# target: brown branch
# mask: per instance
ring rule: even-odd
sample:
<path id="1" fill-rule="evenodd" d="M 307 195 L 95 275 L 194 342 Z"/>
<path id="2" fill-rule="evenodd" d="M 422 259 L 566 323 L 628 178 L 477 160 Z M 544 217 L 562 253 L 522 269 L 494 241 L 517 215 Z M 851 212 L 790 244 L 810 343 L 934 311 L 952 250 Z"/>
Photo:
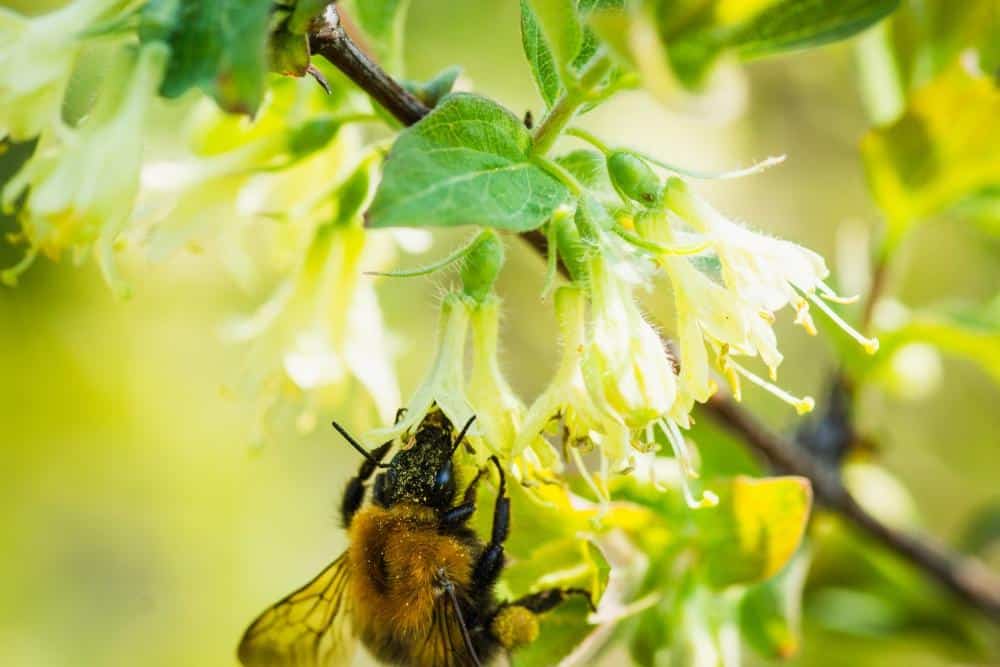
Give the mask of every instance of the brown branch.
<path id="1" fill-rule="evenodd" d="M 812 457 L 808 452 L 769 429 L 727 396 L 716 395 L 703 407 L 709 416 L 740 437 L 778 471 L 808 477 L 819 501 L 846 519 L 885 547 L 908 561 L 996 622 L 1000 622 L 1000 584 L 995 575 L 978 561 L 952 553 L 921 538 L 901 532 L 882 523 L 861 507 L 844 486 L 834 468 Z M 405 90 L 359 49 L 342 27 L 336 8 L 332 4 L 314 24 L 310 37 L 312 51 L 326 58 L 404 125 L 413 125 L 430 111 L 426 106 Z M 547 238 L 537 230 L 521 234 L 522 238 L 543 258 L 547 256 Z"/>
<path id="2" fill-rule="evenodd" d="M 429 109 L 419 100 L 406 90 L 359 49 L 344 29 L 337 8 L 331 3 L 312 24 L 309 39 L 311 51 L 325 58 L 404 125 L 412 125 L 428 113 Z"/>

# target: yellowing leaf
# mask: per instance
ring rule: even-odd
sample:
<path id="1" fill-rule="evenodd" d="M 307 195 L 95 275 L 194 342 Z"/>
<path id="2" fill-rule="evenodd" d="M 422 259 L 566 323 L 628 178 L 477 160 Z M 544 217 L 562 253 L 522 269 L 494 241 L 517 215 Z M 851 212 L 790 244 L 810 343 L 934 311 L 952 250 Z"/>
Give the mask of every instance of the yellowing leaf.
<path id="1" fill-rule="evenodd" d="M 762 479 L 738 476 L 717 489 L 721 502 L 716 508 L 701 510 L 697 514 L 702 534 L 701 544 L 708 582 L 716 588 L 762 581 L 774 575 L 785 566 L 799 547 L 810 511 L 812 496 L 809 480 L 799 477 L 785 477 Z"/>
<path id="2" fill-rule="evenodd" d="M 913 93 L 908 111 L 891 126 L 872 130 L 864 139 L 861 147 L 871 189 L 889 224 L 889 244 L 894 245 L 914 222 L 956 203 L 965 197 L 1000 182 L 1000 127 L 995 120 L 1000 117 L 1000 91 L 989 77 L 972 75 L 957 65 Z"/>

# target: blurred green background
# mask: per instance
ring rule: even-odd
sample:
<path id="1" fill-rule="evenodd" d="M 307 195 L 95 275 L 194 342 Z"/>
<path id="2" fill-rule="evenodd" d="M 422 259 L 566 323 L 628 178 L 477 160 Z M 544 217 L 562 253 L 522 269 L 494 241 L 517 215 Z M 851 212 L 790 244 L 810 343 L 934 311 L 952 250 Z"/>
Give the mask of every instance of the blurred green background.
<path id="1" fill-rule="evenodd" d="M 226 317 L 247 311 L 267 293 L 240 292 L 211 255 L 182 254 L 160 265 L 129 257 L 124 266 L 136 296 L 125 303 L 115 301 L 92 266 L 40 261 L 15 289 L 0 290 L 0 577 L 0 664 L 54 666 L 233 665 L 235 644 L 248 621 L 266 605 L 312 576 L 345 545 L 335 512 L 344 481 L 357 467 L 357 456 L 324 427 L 304 439 L 289 424 L 279 426 L 263 449 L 249 446 L 255 405 L 238 388 L 247 374 L 245 349 L 222 341 L 217 332 Z M 585 125 L 604 137 L 692 168 L 723 169 L 786 152 L 786 165 L 751 178 L 697 185 L 722 211 L 823 253 L 848 292 L 866 258 L 856 240 L 878 225 L 879 215 L 867 192 L 857 145 L 868 124 L 859 99 L 852 45 L 843 44 L 749 65 L 731 86 L 729 104 L 746 103 L 745 112 L 731 119 L 666 110 L 642 92 L 627 93 L 585 119 Z M 998 500 L 998 388 L 975 364 L 944 359 L 940 382 L 931 394 L 910 400 L 873 390 L 862 396 L 861 424 L 881 444 L 877 459 L 910 490 L 921 527 L 945 541 L 956 541 L 972 512 Z M 918 614 L 919 624 L 873 599 L 830 596 L 819 566 L 807 588 L 804 646 L 794 665 L 908 665 L 987 664 L 968 642 L 996 642 L 995 632 L 962 613 Z M 519 112 L 541 108 L 520 50 L 517 3 L 482 0 L 452 3 L 416 0 L 411 8 L 407 32 L 409 76 L 424 79 L 450 64 L 461 63 L 468 84 Z M 889 293 L 913 308 L 943 301 L 987 302 L 1000 291 L 1000 245 L 954 215 L 927 223 L 908 239 L 890 277 Z M 555 357 L 552 314 L 538 299 L 544 267 L 514 239 L 500 290 L 505 298 L 504 365 L 517 390 L 528 400 L 542 388 Z M 389 325 L 405 343 L 398 367 L 405 394 L 425 371 L 443 278 L 383 282 L 379 290 Z M 783 385 L 794 392 L 821 396 L 833 364 L 826 343 L 786 324 L 778 330 L 784 352 Z M 787 406 L 750 392 L 747 405 L 783 432 L 793 431 L 797 422 Z M 359 431 L 369 423 L 360 399 L 320 421 L 335 417 Z M 438 233 L 433 253 L 438 257 L 465 235 Z M 0 182 L 10 173 L 17 151 L 0 158 Z M 647 302 L 654 317 L 669 299 L 652 293 Z M 3 244 L 0 265 L 13 264 L 18 253 Z M 872 510 L 892 499 L 876 484 Z M 860 614 L 861 621 L 845 623 L 840 614 Z M 841 536 L 829 549 L 851 549 Z M 819 538 L 817 560 L 823 564 L 824 541 Z M 910 591 L 898 590 L 904 608 Z"/>

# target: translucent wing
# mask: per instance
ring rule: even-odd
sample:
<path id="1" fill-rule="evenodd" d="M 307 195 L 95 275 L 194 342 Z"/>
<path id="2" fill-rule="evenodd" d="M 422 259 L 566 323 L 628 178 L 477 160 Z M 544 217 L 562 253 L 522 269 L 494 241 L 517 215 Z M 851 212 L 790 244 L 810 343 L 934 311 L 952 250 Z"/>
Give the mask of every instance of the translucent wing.
<path id="1" fill-rule="evenodd" d="M 347 593 L 349 572 L 346 555 L 342 555 L 310 582 L 267 609 L 249 626 L 239 645 L 238 658 L 245 667 L 342 667 L 349 663 L 355 644 L 350 625 L 350 599 Z"/>

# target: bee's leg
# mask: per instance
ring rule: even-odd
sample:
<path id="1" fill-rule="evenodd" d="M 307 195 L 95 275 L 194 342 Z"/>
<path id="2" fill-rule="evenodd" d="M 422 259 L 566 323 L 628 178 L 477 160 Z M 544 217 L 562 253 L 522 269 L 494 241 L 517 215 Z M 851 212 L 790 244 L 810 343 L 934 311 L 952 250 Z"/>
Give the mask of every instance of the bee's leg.
<path id="1" fill-rule="evenodd" d="M 504 562 L 504 550 L 503 543 L 506 539 L 509 531 L 510 515 L 510 501 L 506 494 L 505 476 L 498 459 L 494 455 L 491 459 L 498 471 L 500 480 L 497 498 L 495 503 L 491 539 L 477 561 L 473 571 L 472 586 L 479 589 L 488 588 L 495 584 L 502 570 Z"/>
<path id="2" fill-rule="evenodd" d="M 344 493 L 341 504 L 341 512 L 344 528 L 349 526 L 354 515 L 363 503 L 365 490 L 364 483 L 369 480 L 374 473 L 377 466 L 388 452 L 393 443 L 390 441 L 385 443 L 371 452 L 371 458 L 364 459 L 360 467 L 358 474 L 349 481 Z"/>
<path id="3" fill-rule="evenodd" d="M 484 470 L 479 470 L 464 492 L 462 503 L 442 513 L 441 518 L 442 525 L 449 527 L 455 527 L 464 524 L 472 515 L 475 511 L 476 507 L 475 503 L 477 487 Z"/>
<path id="4" fill-rule="evenodd" d="M 579 596 L 584 598 L 592 611 L 596 611 L 593 601 L 589 592 L 583 589 L 575 588 L 554 588 L 540 591 L 525 596 L 509 603 L 509 605 L 523 607 L 536 614 L 540 614 L 551 610 L 572 596 Z"/>
<path id="5" fill-rule="evenodd" d="M 581 589 L 568 588 L 544 590 L 501 605 L 489 619 L 486 626 L 490 635 L 495 641 L 508 650 L 532 643 L 539 635 L 539 615 L 553 609 L 572 595 L 580 595 L 586 599 L 593 611 L 594 607 L 589 593 Z"/>

